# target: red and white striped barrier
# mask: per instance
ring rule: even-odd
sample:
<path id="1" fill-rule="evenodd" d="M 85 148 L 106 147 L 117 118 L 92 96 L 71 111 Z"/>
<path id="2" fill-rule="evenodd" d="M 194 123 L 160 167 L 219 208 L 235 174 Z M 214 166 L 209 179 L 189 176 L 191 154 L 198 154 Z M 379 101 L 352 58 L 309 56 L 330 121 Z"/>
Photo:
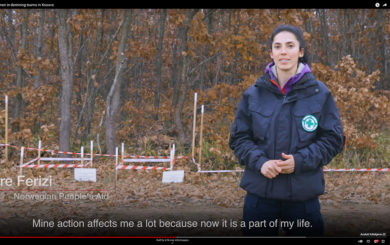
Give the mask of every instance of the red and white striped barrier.
<path id="1" fill-rule="evenodd" d="M 116 170 L 172 170 L 175 162 L 175 145 L 173 144 L 170 154 L 170 156 L 156 157 L 134 158 L 128 159 L 124 158 L 125 154 L 124 149 L 124 145 L 122 142 L 121 149 L 121 164 L 118 164 L 118 148 L 116 148 Z M 165 167 L 155 166 L 140 166 L 128 165 L 124 165 L 124 163 L 138 163 L 136 162 L 149 163 L 162 163 L 167 162 L 171 163 L 169 168 Z"/>
<path id="2" fill-rule="evenodd" d="M 165 171 L 170 169 L 166 167 L 150 166 L 141 166 L 125 165 L 118 165 L 116 168 L 120 170 L 161 170 Z"/>
<path id="3" fill-rule="evenodd" d="M 27 165 L 20 166 L 23 168 L 32 168 L 36 169 L 41 168 L 81 168 L 85 167 L 85 165 L 79 164 L 39 164 L 33 165 L 35 164 L 31 164 Z"/>
<path id="4" fill-rule="evenodd" d="M 328 168 L 326 167 L 322 169 L 325 172 L 390 172 L 390 168 Z M 240 172 L 244 172 L 244 169 L 230 170 L 201 170 L 201 166 L 198 162 L 197 164 L 194 158 L 193 161 L 193 162 L 197 167 L 197 172 L 200 173 L 225 173 Z"/>
<path id="5" fill-rule="evenodd" d="M 124 158 L 128 158 L 141 159 L 170 159 L 170 157 L 168 156 L 147 156 L 131 155 L 125 155 Z M 175 158 L 176 160 L 181 159 L 188 159 L 188 157 L 186 156 L 175 156 Z"/>
<path id="6" fill-rule="evenodd" d="M 324 168 L 323 171 L 326 172 L 390 172 L 390 168 Z"/>
<path id="7" fill-rule="evenodd" d="M 168 159 L 171 157 L 167 156 L 154 156 L 134 155 L 125 155 L 123 156 L 124 158 L 145 159 Z M 58 154 L 77 155 L 82 155 L 81 153 L 73 152 L 67 152 L 56 150 L 54 150 L 44 149 L 40 149 L 43 152 L 48 152 L 52 154 Z M 101 157 L 114 157 L 115 159 L 116 155 L 114 154 L 104 154 L 92 153 L 94 154 L 88 153 L 83 153 L 84 156 Z M 9 144 L 0 144 L 0 148 L 6 146 L 15 148 L 19 150 L 21 149 L 21 146 L 17 146 Z M 28 147 L 24 147 L 25 150 L 38 151 L 40 150 L 38 149 L 40 148 Z M 190 157 L 186 156 L 175 156 L 176 161 L 177 160 L 183 159 L 187 159 Z M 117 156 L 122 157 L 121 155 Z"/>
<path id="8" fill-rule="evenodd" d="M 93 164 L 93 141 L 91 141 L 91 151 L 90 158 L 84 158 L 84 146 L 81 147 L 81 153 L 68 152 L 52 151 L 53 150 L 42 149 L 41 141 L 38 142 L 38 148 L 27 148 L 30 150 L 38 150 L 38 157 L 26 163 L 23 163 L 25 147 L 21 147 L 20 171 L 21 175 L 22 169 L 27 168 L 33 169 L 52 168 L 83 168 Z M 47 152 L 67 154 L 76 155 L 80 155 L 80 158 L 69 158 L 65 157 L 61 158 L 41 157 L 40 156 L 41 151 Z M 78 164 L 41 164 L 41 160 L 42 162 L 63 161 L 78 161 L 82 163 Z M 87 162 L 84 164 L 85 160 Z"/>
<path id="9" fill-rule="evenodd" d="M 121 160 L 122 163 L 129 162 L 129 163 L 136 162 L 170 162 L 171 160 L 172 159 L 168 157 L 168 158 L 151 159 L 147 158 L 130 159 L 125 159 Z"/>
<path id="10" fill-rule="evenodd" d="M 124 156 L 125 156 L 124 149 L 124 145 L 122 142 L 121 149 L 121 164 L 118 164 L 119 160 L 118 147 L 116 147 L 116 153 L 115 174 L 115 190 L 116 188 L 118 170 L 163 170 L 161 171 L 169 170 L 173 170 L 173 169 L 175 162 L 175 144 L 172 145 L 172 149 L 171 149 L 169 158 L 163 157 L 164 158 L 152 159 L 148 158 L 136 159 L 125 159 Z M 141 162 L 157 162 L 162 163 L 167 162 L 171 163 L 169 167 L 155 166 L 143 166 L 129 165 L 125 165 L 123 164 L 127 162 L 132 162 L 130 163 Z"/>
<path id="11" fill-rule="evenodd" d="M 39 168 L 80 168 L 92 165 L 94 156 L 101 156 L 121 158 L 121 164 L 116 163 L 116 169 L 125 170 L 171 170 L 171 167 L 167 168 L 165 167 L 147 166 L 125 165 L 122 163 L 153 162 L 171 162 L 171 166 L 173 158 L 173 163 L 178 159 L 187 159 L 187 156 L 165 156 L 153 156 L 131 155 L 124 155 L 124 151 L 122 149 L 122 155 L 114 154 L 97 154 L 93 153 L 93 143 L 91 140 L 91 153 L 83 153 L 83 146 L 80 153 L 74 152 L 68 152 L 56 150 L 52 150 L 41 148 L 41 142 L 40 140 L 38 148 L 30 147 L 22 147 L 9 144 L 0 144 L 0 148 L 6 146 L 21 149 L 21 158 L 20 169 L 25 168 L 30 168 L 34 169 Z M 390 172 L 390 168 L 328 168 L 324 167 L 323 172 Z M 201 170 L 201 163 L 196 163 L 195 159 L 192 159 L 193 163 L 197 166 L 197 173 L 220 173 L 243 172 L 243 169 L 229 170 Z M 74 158 L 54 158 L 44 157 L 40 158 L 40 152 L 48 152 L 52 154 L 58 154 L 79 155 L 82 157 Z M 24 154 L 24 150 L 38 151 L 38 157 L 26 163 L 23 163 Z M 41 164 L 40 161 L 81 161 L 83 164 Z M 90 156 L 89 158 L 85 158 L 82 156 Z M 87 161 L 86 165 L 83 161 Z M 38 164 L 34 163 L 38 161 Z"/>

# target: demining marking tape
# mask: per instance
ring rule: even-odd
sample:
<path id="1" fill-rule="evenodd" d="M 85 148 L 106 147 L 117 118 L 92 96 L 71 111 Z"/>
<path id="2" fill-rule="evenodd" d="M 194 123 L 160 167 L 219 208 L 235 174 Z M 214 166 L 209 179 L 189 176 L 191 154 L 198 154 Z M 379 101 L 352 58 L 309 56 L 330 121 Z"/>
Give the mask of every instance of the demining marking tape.
<path id="1" fill-rule="evenodd" d="M 323 169 L 324 172 L 390 172 L 390 168 L 329 168 L 327 169 Z"/>
<path id="2" fill-rule="evenodd" d="M 172 160 L 170 159 L 126 159 L 122 160 L 122 162 L 169 162 Z"/>
<path id="3" fill-rule="evenodd" d="M 32 165 L 30 164 L 38 160 L 43 161 L 78 161 L 82 158 L 36 158 L 22 165 L 21 164 L 21 168 L 43 168 L 44 165 L 46 169 L 47 168 L 71 168 L 75 166 L 78 167 L 84 167 L 91 163 L 83 164 L 45 164 L 47 165 L 38 164 Z M 326 168 L 322 170 L 325 172 L 390 172 L 390 168 Z M 125 157 L 139 159 L 138 161 L 129 159 L 124 159 L 125 162 L 167 162 L 171 159 L 167 156 L 147 156 L 129 155 Z M 193 158 L 193 162 L 197 167 L 199 173 L 238 172 L 242 172 L 245 170 L 201 170 L 201 166 Z M 18 149 L 22 149 L 38 151 L 38 148 L 29 147 L 25 147 L 8 144 L 0 144 L 0 147 L 7 146 L 12 147 Z M 56 150 L 40 149 L 41 151 L 54 153 L 59 154 L 57 153 L 76 155 L 80 155 L 82 153 L 70 152 L 64 152 Z M 84 153 L 81 155 L 93 156 L 98 156 L 115 157 L 115 155 L 109 154 L 98 154 Z M 118 168 L 120 166 L 124 167 L 123 169 L 129 169 L 129 167 L 136 167 L 135 169 L 141 169 L 137 167 L 145 167 L 146 166 L 131 166 L 119 165 L 118 164 L 117 170 L 122 168 Z M 190 157 L 186 156 L 174 156 L 174 160 L 179 159 L 186 159 Z M 157 171 L 161 167 L 148 167 L 145 169 L 153 169 L 158 168 Z M 152 161 L 156 159 L 162 159 L 162 161 Z M 85 158 L 82 160 L 90 160 L 89 158 Z M 161 169 L 162 170 L 169 169 L 167 168 Z"/>
<path id="4" fill-rule="evenodd" d="M 323 169 L 324 172 L 390 172 L 390 168 L 347 168 L 334 168 L 330 169 Z M 200 170 L 200 168 L 199 167 L 197 173 L 219 173 L 238 172 L 242 172 L 245 170 Z"/>
<path id="5" fill-rule="evenodd" d="M 203 173 L 223 173 L 238 172 L 242 172 L 245 170 L 200 170 L 196 172 Z"/>
<path id="6" fill-rule="evenodd" d="M 81 168 L 85 167 L 85 165 L 79 164 L 25 164 L 20 167 L 22 168 Z"/>
<path id="7" fill-rule="evenodd" d="M 34 162 L 39 160 L 39 158 L 36 158 L 32 160 L 22 165 L 28 165 Z"/>
<path id="8" fill-rule="evenodd" d="M 115 155 L 113 154 L 104 154 L 92 153 L 94 154 L 89 153 L 85 153 L 69 152 L 65 152 L 57 150 L 41 149 L 40 150 L 44 152 L 49 152 L 53 154 L 60 154 L 77 155 L 92 156 L 111 157 L 115 157 Z M 125 158 L 147 159 L 169 159 L 169 156 L 150 156 L 132 155 L 126 155 Z M 22 147 L 9 144 L 0 144 L 0 147 L 7 146 L 19 149 Z M 38 151 L 39 149 L 40 148 L 28 147 L 24 147 L 26 151 L 27 150 Z M 175 156 L 175 159 L 187 159 L 190 157 L 186 156 Z M 119 158 L 122 155 L 118 155 Z"/>
<path id="9" fill-rule="evenodd" d="M 119 165 L 115 168 L 119 170 L 167 170 L 170 168 L 165 167 L 149 166 L 141 166 L 125 165 Z"/>
<path id="10" fill-rule="evenodd" d="M 87 160 L 91 160 L 88 158 L 40 158 L 41 161 L 76 161 Z"/>

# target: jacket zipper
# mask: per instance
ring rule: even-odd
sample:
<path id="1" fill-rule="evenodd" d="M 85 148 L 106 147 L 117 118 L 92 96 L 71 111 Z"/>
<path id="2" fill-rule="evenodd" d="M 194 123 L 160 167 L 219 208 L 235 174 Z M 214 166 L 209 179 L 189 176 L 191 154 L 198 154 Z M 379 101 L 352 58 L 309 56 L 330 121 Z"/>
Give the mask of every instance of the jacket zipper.
<path id="1" fill-rule="evenodd" d="M 292 174 L 288 174 L 287 178 L 288 186 L 288 192 L 289 190 L 288 196 L 291 200 L 293 197 L 292 179 Z M 290 138 L 292 133 L 294 123 L 296 123 L 292 120 L 294 120 L 291 110 L 290 111 L 290 129 Z M 289 152 L 285 153 L 287 154 L 291 154 L 291 145 L 292 139 L 290 139 L 290 141 L 288 149 Z"/>
<path id="2" fill-rule="evenodd" d="M 291 174 L 288 174 L 287 176 L 288 188 L 289 194 L 288 192 L 288 196 L 291 200 L 292 196 L 292 179 Z M 289 152 L 285 153 L 286 154 L 290 154 L 291 150 L 291 143 L 292 139 L 290 139 L 289 149 L 288 147 Z M 286 104 L 286 97 L 288 96 L 284 95 L 283 96 L 283 104 Z M 290 126 L 290 132 L 292 132 L 293 123 L 291 123 Z M 290 113 L 290 121 L 293 120 L 291 113 L 291 110 Z"/>
<path id="3" fill-rule="evenodd" d="M 279 111 L 277 117 L 276 116 L 274 123 L 275 123 L 275 127 L 278 122 L 278 120 L 280 116 L 280 112 L 283 105 L 285 101 L 286 97 L 286 95 L 283 95 L 283 100 L 279 109 Z M 277 136 L 277 130 L 274 130 L 274 137 L 273 142 L 276 142 Z M 275 152 L 276 154 L 276 143 L 274 143 L 274 149 L 273 153 L 274 153 L 273 159 L 276 159 Z"/>
<path id="4" fill-rule="evenodd" d="M 266 181 L 265 198 L 268 198 L 269 194 L 269 190 L 273 188 L 273 179 Z M 277 130 L 274 130 L 273 141 L 274 142 L 273 159 L 276 159 L 275 153 L 276 151 L 276 138 Z M 278 114 L 275 119 L 274 121 L 275 127 L 278 122 L 278 121 L 280 114 L 280 110 L 279 110 Z M 286 96 L 284 95 L 283 94 L 283 99 L 280 108 L 281 109 L 282 106 L 285 100 Z"/>

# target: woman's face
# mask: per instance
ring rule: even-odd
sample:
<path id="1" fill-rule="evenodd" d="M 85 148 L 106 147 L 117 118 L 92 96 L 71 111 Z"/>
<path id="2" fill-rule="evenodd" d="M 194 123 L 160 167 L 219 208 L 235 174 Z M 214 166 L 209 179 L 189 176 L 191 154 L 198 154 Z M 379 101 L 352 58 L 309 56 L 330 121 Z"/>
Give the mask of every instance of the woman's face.
<path id="1" fill-rule="evenodd" d="M 304 49 L 300 49 L 299 42 L 293 33 L 286 31 L 282 31 L 275 36 L 272 45 L 271 56 L 276 66 L 279 71 L 289 72 L 290 71 L 295 72 L 297 68 L 298 64 L 298 58 L 303 57 Z"/>

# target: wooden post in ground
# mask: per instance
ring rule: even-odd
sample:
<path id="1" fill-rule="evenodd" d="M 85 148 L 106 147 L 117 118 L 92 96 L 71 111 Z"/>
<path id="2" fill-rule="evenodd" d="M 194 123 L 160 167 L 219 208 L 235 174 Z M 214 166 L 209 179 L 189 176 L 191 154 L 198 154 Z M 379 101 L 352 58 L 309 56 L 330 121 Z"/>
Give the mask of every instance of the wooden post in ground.
<path id="1" fill-rule="evenodd" d="M 121 163 L 123 164 L 125 153 L 124 147 L 124 143 L 122 141 L 121 146 Z"/>
<path id="2" fill-rule="evenodd" d="M 117 179 L 117 174 L 118 158 L 118 147 L 116 147 L 115 152 L 115 192 L 116 194 Z"/>
<path id="3" fill-rule="evenodd" d="M 170 151 L 170 171 L 172 171 L 174 167 L 175 161 L 175 143 L 174 145 L 173 143 L 172 148 Z"/>
<path id="4" fill-rule="evenodd" d="M 19 170 L 19 175 L 22 175 L 22 167 L 24 155 L 24 147 L 21 147 L 20 162 L 20 170 L 19 168 L 20 172 Z"/>
<path id="5" fill-rule="evenodd" d="M 8 161 L 8 97 L 6 94 L 5 99 L 5 154 L 6 164 Z"/>
<path id="6" fill-rule="evenodd" d="M 38 165 L 40 165 L 40 161 L 41 151 L 41 146 L 42 148 L 41 144 L 41 140 L 39 140 L 38 147 Z"/>
<path id="7" fill-rule="evenodd" d="M 198 163 L 201 164 L 202 160 L 202 151 L 203 135 L 203 129 L 204 113 L 204 105 L 202 105 L 201 110 L 201 116 L 200 129 L 200 133 L 199 148 L 199 152 Z"/>
<path id="8" fill-rule="evenodd" d="M 90 160 L 91 164 L 91 167 L 93 167 L 93 142 L 91 139 L 90 144 L 90 150 L 91 156 Z"/>
<path id="9" fill-rule="evenodd" d="M 193 120 L 193 126 L 192 143 L 192 157 L 194 160 L 195 156 L 195 142 L 196 126 L 196 118 L 197 112 L 196 114 L 197 102 L 197 93 L 195 93 L 194 96 L 194 103 Z"/>
<path id="10" fill-rule="evenodd" d="M 81 146 L 81 164 L 84 168 L 84 148 L 85 147 Z"/>

